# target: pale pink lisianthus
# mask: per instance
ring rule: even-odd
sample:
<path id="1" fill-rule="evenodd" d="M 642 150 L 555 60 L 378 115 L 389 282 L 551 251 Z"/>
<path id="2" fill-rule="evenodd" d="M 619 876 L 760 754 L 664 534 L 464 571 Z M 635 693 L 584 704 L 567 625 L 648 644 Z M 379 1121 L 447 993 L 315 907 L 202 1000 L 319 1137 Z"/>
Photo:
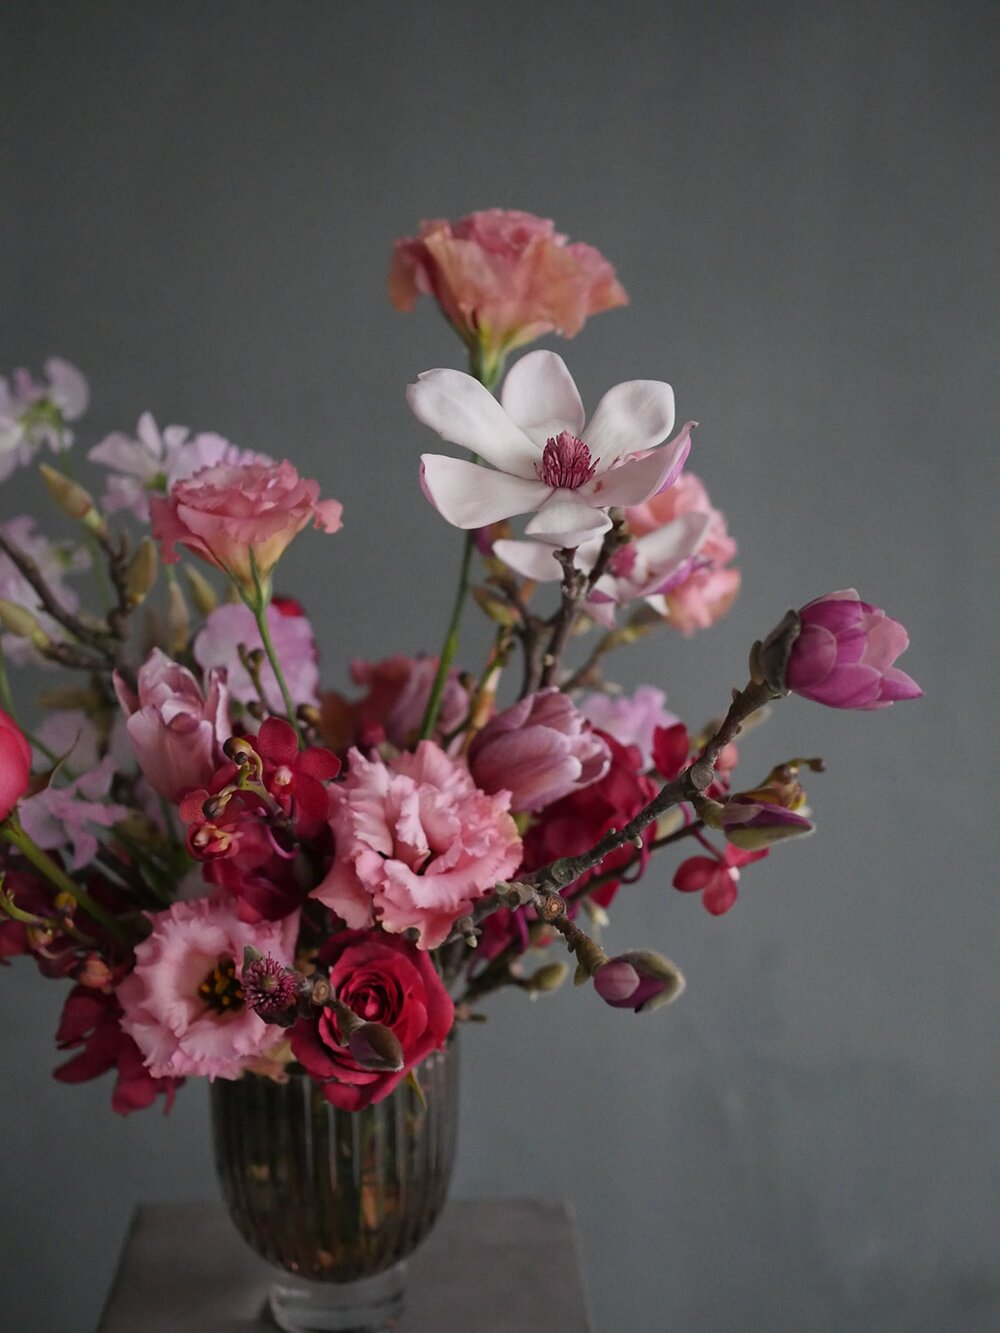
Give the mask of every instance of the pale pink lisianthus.
<path id="1" fill-rule="evenodd" d="M 262 638 L 254 616 L 248 606 L 226 602 L 212 611 L 194 640 L 193 650 L 195 659 L 203 670 L 219 669 L 224 670 L 230 697 L 245 705 L 258 699 L 258 692 L 239 656 L 240 645 L 250 650 L 263 650 Z M 268 629 L 294 704 L 316 704 L 319 675 L 316 644 L 310 621 L 302 614 L 284 614 L 279 603 L 272 601 L 265 612 Z M 265 659 L 260 667 L 260 683 L 271 711 L 280 714 L 284 708 L 281 692 L 269 661 Z"/>
<path id="2" fill-rule="evenodd" d="M 266 586 L 270 573 L 288 545 L 310 522 L 330 534 L 340 530 L 342 506 L 336 500 L 320 500 L 318 482 L 300 478 L 292 463 L 265 464 L 258 461 L 210 466 L 174 484 L 166 497 L 152 497 L 149 504 L 154 535 L 160 543 L 164 563 L 177 563 L 176 542 L 222 570 L 251 596 L 257 595 L 257 581 Z"/>
<path id="3" fill-rule="evenodd" d="M 698 553 L 700 564 L 666 593 L 666 614 L 668 621 L 686 635 L 711 626 L 727 612 L 739 592 L 741 577 L 739 569 L 725 568 L 737 553 L 737 544 L 729 534 L 724 515 L 712 505 L 704 484 L 695 474 L 684 471 L 669 489 L 663 489 L 641 504 L 627 508 L 626 517 L 630 530 L 639 538 L 658 531 L 684 515 L 701 514 L 709 520 Z"/>
<path id="4" fill-rule="evenodd" d="M 433 742 L 421 741 L 413 753 L 402 753 L 387 761 L 366 758 L 357 750 L 351 750 L 346 778 L 330 788 L 335 854 L 333 866 L 313 894 L 355 930 L 379 923 L 390 934 L 416 929 L 420 949 L 434 949 L 447 938 L 455 922 L 498 883 L 515 871 L 521 861 L 522 845 L 509 810 L 510 792 L 488 795 L 477 788 L 465 766 L 449 757 Z"/>
<path id="5" fill-rule="evenodd" d="M 582 243 L 567 244 L 567 237 L 556 232 L 553 222 L 522 211 L 493 209 L 473 213 L 453 223 L 440 219 L 422 223 L 418 236 L 396 241 L 388 282 L 390 298 L 397 309 L 410 311 L 421 294 L 430 294 L 467 345 L 481 347 L 488 362 L 495 362 L 512 349 L 555 330 L 570 338 L 580 331 L 589 315 L 629 303 L 609 261 L 594 248 Z"/>
<path id="6" fill-rule="evenodd" d="M 192 673 L 156 647 L 139 670 L 136 694 L 117 672 L 114 677 L 115 690 L 126 719 L 126 731 L 141 771 L 154 791 L 175 804 L 190 791 L 207 785 L 220 761 L 220 746 L 231 734 L 225 673 L 212 669 L 206 674 L 204 692 Z"/>
<path id="7" fill-rule="evenodd" d="M 291 963 L 298 929 L 298 912 L 279 921 L 250 924 L 239 920 L 233 899 L 201 899 L 175 903 L 164 912 L 151 914 L 152 933 L 135 948 L 136 968 L 116 989 L 124 1013 L 120 1024 L 142 1051 L 147 1068 L 154 1077 L 206 1076 L 233 1079 L 252 1061 L 264 1055 L 282 1036 L 246 1006 L 239 983 L 245 946 L 250 946 L 282 963 Z"/>

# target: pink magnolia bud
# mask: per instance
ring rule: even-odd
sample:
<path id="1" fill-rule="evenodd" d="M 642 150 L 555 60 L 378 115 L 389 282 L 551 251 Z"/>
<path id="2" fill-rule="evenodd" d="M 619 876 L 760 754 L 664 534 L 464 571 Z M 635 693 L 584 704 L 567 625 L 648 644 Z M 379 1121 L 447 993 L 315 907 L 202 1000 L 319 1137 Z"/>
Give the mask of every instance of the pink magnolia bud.
<path id="1" fill-rule="evenodd" d="M 608 770 L 611 755 L 607 744 L 591 730 L 589 724 L 567 696 L 554 687 L 532 693 L 492 719 L 471 744 L 468 755 L 470 771 L 478 787 L 491 794 L 505 789 L 512 793 L 511 808 L 514 812 L 539 810 L 561 798 L 600 780 Z"/>
<path id="2" fill-rule="evenodd" d="M 905 628 L 879 608 L 861 601 L 857 592 L 851 589 L 824 595 L 809 603 L 798 613 L 801 629 L 790 650 L 783 680 L 787 689 L 812 700 L 836 708 L 867 709 L 881 708 L 900 700 L 920 697 L 923 691 L 907 674 L 892 665 L 910 643 Z"/>
<path id="3" fill-rule="evenodd" d="M 661 955 L 648 951 L 632 951 L 611 959 L 598 968 L 594 976 L 594 986 L 601 998 L 612 1007 L 632 1009 L 635 1013 L 643 1013 L 673 1002 L 683 991 L 686 985 L 683 976 L 673 963 Z"/>
<path id="4" fill-rule="evenodd" d="M 815 827 L 809 819 L 778 804 L 756 800 L 749 796 L 739 794 L 728 799 L 722 806 L 717 825 L 731 844 L 746 850 L 757 850 L 788 838 L 812 833 Z"/>
<path id="5" fill-rule="evenodd" d="M 0 709 L 0 820 L 6 819 L 22 796 L 27 792 L 30 780 L 31 758 L 30 745 L 18 726 L 8 714 Z"/>

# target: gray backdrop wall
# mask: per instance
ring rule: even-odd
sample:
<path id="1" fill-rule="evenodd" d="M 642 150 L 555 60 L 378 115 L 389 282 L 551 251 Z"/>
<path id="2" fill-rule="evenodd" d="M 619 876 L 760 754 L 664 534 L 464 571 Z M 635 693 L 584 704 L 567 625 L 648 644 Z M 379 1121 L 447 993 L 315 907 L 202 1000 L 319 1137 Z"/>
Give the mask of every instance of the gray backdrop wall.
<path id="1" fill-rule="evenodd" d="M 873 715 L 839 715 L 792 700 L 744 748 L 748 774 L 790 753 L 824 753 L 830 774 L 810 784 L 820 833 L 749 874 L 739 908 L 718 921 L 668 887 L 672 867 L 659 867 L 615 905 L 612 944 L 664 947 L 688 973 L 689 993 L 668 1013 L 634 1021 L 571 989 L 537 1006 L 505 995 L 467 1042 L 458 1194 L 563 1195 L 575 1205 L 598 1328 L 699 1333 L 988 1330 L 1000 1326 L 998 1227 L 997 906 L 993 810 L 997 409 L 997 18 L 988 3 L 520 3 L 25 3 L 9 0 L 0 15 L 0 367 L 35 365 L 55 351 L 83 366 L 95 390 L 85 439 L 132 425 L 144 409 L 292 459 L 345 503 L 345 531 L 327 545 L 303 538 L 286 561 L 283 582 L 305 590 L 331 680 L 343 682 L 347 658 L 437 647 L 450 604 L 457 539 L 416 492 L 415 460 L 429 441 L 407 414 L 401 390 L 421 368 L 457 362 L 457 346 L 430 307 L 404 319 L 383 295 L 389 245 L 422 219 L 496 205 L 536 210 L 614 258 L 634 305 L 596 320 L 564 351 L 591 405 L 609 384 L 640 375 L 672 380 L 681 416 L 700 419 L 695 462 L 740 541 L 745 594 L 715 632 L 688 642 L 665 634 L 617 661 L 622 683 L 657 682 L 692 720 L 714 712 L 741 675 L 746 645 L 788 606 L 852 581 L 911 627 L 908 667 L 927 689 L 925 701 Z M 92 1328 L 133 1202 L 213 1193 L 203 1086 L 188 1086 L 172 1115 L 111 1116 L 106 1083 L 64 1088 L 49 1077 L 61 990 L 22 965 L 2 976 L 3 1327 L 51 1333 Z M 3 487 L 3 516 L 45 503 L 22 475 Z"/>

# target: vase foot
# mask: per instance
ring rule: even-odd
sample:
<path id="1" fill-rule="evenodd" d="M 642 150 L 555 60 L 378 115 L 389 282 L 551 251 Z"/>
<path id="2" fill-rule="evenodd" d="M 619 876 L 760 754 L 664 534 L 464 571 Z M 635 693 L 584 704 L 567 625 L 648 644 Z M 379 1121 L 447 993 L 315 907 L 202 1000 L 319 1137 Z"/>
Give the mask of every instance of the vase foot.
<path id="1" fill-rule="evenodd" d="M 403 1310 L 405 1263 L 400 1263 L 385 1272 L 352 1282 L 317 1282 L 290 1276 L 271 1285 L 269 1292 L 269 1303 L 272 1316 L 279 1327 L 287 1333 L 379 1333 L 396 1328 Z"/>

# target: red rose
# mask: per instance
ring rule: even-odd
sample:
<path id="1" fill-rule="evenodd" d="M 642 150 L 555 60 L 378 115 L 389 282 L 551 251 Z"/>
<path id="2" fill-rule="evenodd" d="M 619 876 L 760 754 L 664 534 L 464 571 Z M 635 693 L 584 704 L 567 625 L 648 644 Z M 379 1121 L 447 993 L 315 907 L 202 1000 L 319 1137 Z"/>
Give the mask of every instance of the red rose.
<path id="1" fill-rule="evenodd" d="M 0 709 L 0 820 L 5 819 L 28 789 L 30 779 L 31 759 L 30 745 L 13 719 Z"/>
<path id="2" fill-rule="evenodd" d="M 322 1083 L 325 1099 L 342 1110 L 358 1111 L 386 1097 L 407 1073 L 434 1050 L 442 1048 L 454 1022 L 454 1007 L 429 956 L 404 938 L 371 930 L 346 930 L 330 938 L 318 953 L 317 963 L 328 968 L 333 995 L 364 1020 L 389 1027 L 402 1047 L 404 1060 L 401 1071 L 377 1072 L 361 1068 L 342 1043 L 333 1009 L 321 1009 L 317 1017 L 298 1021 L 291 1034 L 292 1052 L 310 1075 Z"/>

